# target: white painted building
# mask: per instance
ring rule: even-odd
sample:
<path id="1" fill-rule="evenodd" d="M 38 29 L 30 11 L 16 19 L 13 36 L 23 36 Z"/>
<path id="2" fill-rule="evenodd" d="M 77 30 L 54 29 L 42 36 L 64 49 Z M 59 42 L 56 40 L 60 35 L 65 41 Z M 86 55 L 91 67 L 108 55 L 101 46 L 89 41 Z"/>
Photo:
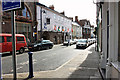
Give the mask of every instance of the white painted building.
<path id="1" fill-rule="evenodd" d="M 99 2 L 95 5 L 97 5 L 97 16 L 98 38 L 97 49 L 100 53 L 101 58 L 100 59 L 100 70 L 102 73 L 104 78 L 108 78 L 110 79 L 117 78 L 119 80 L 120 78 L 120 64 L 119 66 L 120 62 L 120 2 Z"/>
<path id="2" fill-rule="evenodd" d="M 63 39 L 68 39 L 72 38 L 72 31 L 71 33 L 72 25 L 72 20 L 65 16 L 66 15 L 61 14 L 53 9 L 50 8 L 42 4 L 38 3 L 37 4 L 37 20 L 38 24 L 37 29 L 37 38 L 40 39 L 41 37 L 45 39 L 49 39 L 55 43 L 61 43 L 65 40 Z M 44 34 L 46 33 L 49 34 L 49 38 L 48 35 Z M 42 30 L 42 36 L 41 33 L 41 28 Z M 41 24 L 42 22 L 42 26 Z"/>
<path id="3" fill-rule="evenodd" d="M 95 30 L 94 26 L 91 26 L 91 38 L 95 38 L 95 34 L 93 33 Z"/>
<path id="4" fill-rule="evenodd" d="M 74 39 L 78 39 L 82 38 L 82 28 L 78 23 L 73 21 L 72 24 L 72 30 L 73 28 L 72 35 L 73 40 Z"/>

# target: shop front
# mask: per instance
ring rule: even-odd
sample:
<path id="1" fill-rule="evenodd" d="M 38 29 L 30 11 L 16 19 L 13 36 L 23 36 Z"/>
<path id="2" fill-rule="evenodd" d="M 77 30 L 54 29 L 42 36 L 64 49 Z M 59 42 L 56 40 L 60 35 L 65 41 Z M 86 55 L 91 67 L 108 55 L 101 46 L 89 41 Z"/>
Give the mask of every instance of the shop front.
<path id="1" fill-rule="evenodd" d="M 24 34 L 26 38 L 30 40 L 31 42 L 32 38 L 31 39 L 32 36 L 32 31 L 31 33 L 32 26 L 31 28 L 31 23 L 26 23 L 16 22 L 16 33 L 19 34 Z"/>

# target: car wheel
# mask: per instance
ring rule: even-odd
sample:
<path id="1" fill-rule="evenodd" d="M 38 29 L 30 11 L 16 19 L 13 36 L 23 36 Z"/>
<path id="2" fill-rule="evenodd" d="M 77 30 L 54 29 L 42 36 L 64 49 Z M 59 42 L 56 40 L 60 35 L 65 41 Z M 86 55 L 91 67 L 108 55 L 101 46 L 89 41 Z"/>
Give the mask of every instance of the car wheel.
<path id="1" fill-rule="evenodd" d="M 41 49 L 40 45 L 37 49 L 40 51 Z"/>
<path id="2" fill-rule="evenodd" d="M 77 49 L 78 49 L 77 45 L 76 48 Z"/>
<path id="3" fill-rule="evenodd" d="M 50 46 L 49 49 L 52 49 L 52 46 Z"/>
<path id="4" fill-rule="evenodd" d="M 25 49 L 24 51 L 24 48 L 20 48 L 19 52 L 20 54 L 24 53 Z"/>

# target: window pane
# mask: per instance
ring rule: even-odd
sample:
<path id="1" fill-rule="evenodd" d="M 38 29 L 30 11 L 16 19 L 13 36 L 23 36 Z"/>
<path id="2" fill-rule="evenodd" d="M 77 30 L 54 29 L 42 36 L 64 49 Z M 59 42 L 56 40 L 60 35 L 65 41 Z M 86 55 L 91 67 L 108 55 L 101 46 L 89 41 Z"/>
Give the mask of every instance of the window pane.
<path id="1" fill-rule="evenodd" d="M 48 24 L 50 24 L 50 18 L 46 18 L 47 25 Z"/>
<path id="2" fill-rule="evenodd" d="M 28 19 L 30 19 L 30 15 L 28 11 L 27 10 L 27 15 Z"/>
<path id="3" fill-rule="evenodd" d="M 22 14 L 25 18 L 26 16 L 26 6 L 24 10 L 22 10 Z"/>
<path id="4" fill-rule="evenodd" d="M 24 41 L 24 37 L 17 37 L 17 41 Z"/>
<path id="5" fill-rule="evenodd" d="M 0 36 L 0 43 L 3 43 L 4 41 L 4 37 Z"/>
<path id="6" fill-rule="evenodd" d="M 12 37 L 7 37 L 7 42 L 12 42 Z"/>

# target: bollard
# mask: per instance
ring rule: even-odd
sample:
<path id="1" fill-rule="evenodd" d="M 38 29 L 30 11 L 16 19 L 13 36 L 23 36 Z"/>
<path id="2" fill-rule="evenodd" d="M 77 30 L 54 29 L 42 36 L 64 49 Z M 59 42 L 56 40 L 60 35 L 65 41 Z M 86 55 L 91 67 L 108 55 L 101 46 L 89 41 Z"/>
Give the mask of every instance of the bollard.
<path id="1" fill-rule="evenodd" d="M 0 53 L 0 79 L 2 80 L 2 60 L 1 59 L 2 53 Z"/>
<path id="2" fill-rule="evenodd" d="M 29 58 L 29 74 L 28 78 L 30 78 L 34 77 L 33 74 L 33 66 L 32 59 L 32 55 L 33 53 L 32 52 L 28 52 Z"/>

